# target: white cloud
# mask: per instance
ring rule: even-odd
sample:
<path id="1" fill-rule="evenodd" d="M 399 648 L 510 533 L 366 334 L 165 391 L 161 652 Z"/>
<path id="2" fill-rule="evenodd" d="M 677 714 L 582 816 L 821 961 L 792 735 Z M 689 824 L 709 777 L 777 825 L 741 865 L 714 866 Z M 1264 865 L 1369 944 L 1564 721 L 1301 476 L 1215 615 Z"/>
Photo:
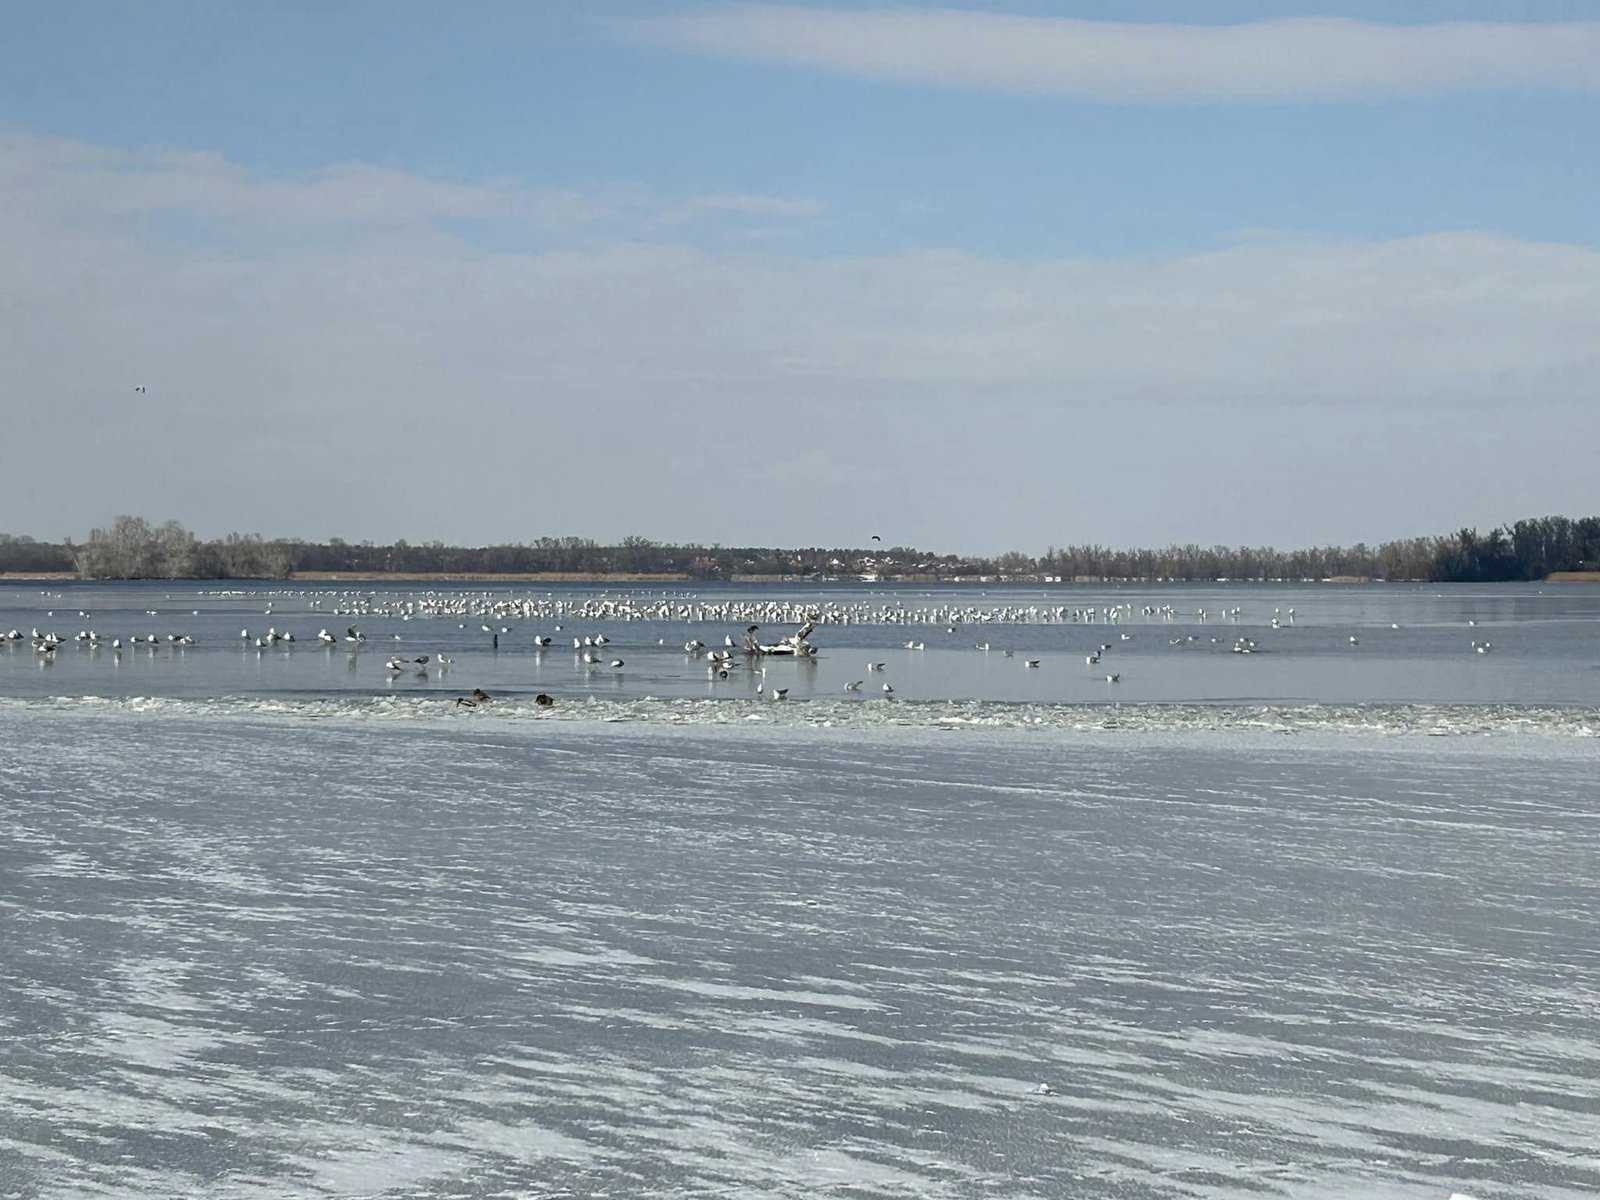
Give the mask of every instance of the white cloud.
<path id="1" fill-rule="evenodd" d="M 1294 542 L 1435 531 L 1433 521 L 1358 525 L 1359 516 L 1425 491 L 1454 524 L 1593 507 L 1584 473 L 1541 470 L 1538 453 L 1600 438 L 1600 362 L 1592 335 L 1600 301 L 1600 251 L 1464 231 L 1375 242 L 1257 236 L 1211 252 L 1156 258 L 1009 260 L 946 252 L 812 258 L 627 239 L 506 253 L 437 236 L 426 219 L 437 211 L 479 211 L 500 189 L 444 188 L 395 172 L 354 173 L 385 193 L 378 210 L 404 216 L 385 237 L 344 237 L 353 207 L 342 182 L 284 185 L 203 156 L 148 160 L 0 143 L 0 361 L 6 362 L 9 428 L 54 430 L 42 454 L 32 439 L 0 439 L 0 509 L 11 532 L 76 535 L 122 510 L 182 519 L 204 531 L 483 540 L 551 533 L 814 544 L 848 536 L 860 510 L 899 520 L 897 537 L 939 547 L 986 549 L 1072 539 L 1055 517 L 1098 495 L 1119 498 L 1083 536 L 1113 542 L 1195 537 Z M 159 172 L 161 207 L 181 218 L 228 212 L 226 233 L 199 241 L 151 236 L 112 192 Z M 1208 534 L 1185 532 L 1193 500 L 1223 479 L 1238 519 Z M 285 186 L 306 188 L 295 226 L 281 224 L 275 204 Z M 1496 487 L 1515 498 L 1536 487 L 1549 497 L 1478 515 Z M 1511 451 L 1453 436 L 1496 434 Z M 1321 478 L 1315 498 L 1275 507 Z M 1346 494 L 1354 465 L 1365 467 L 1360 494 Z M 1290 528 L 1250 525 L 1268 513 Z"/>
<path id="2" fill-rule="evenodd" d="M 671 207 L 660 213 L 656 219 L 657 224 L 664 226 L 686 224 L 710 215 L 731 215 L 760 217 L 775 216 L 790 218 L 809 218 L 817 215 L 823 210 L 820 202 L 808 199 L 793 199 L 743 194 L 721 194 L 696 197 Z"/>
<path id="3" fill-rule="evenodd" d="M 635 187 L 615 186 L 588 193 L 556 188 L 531 188 L 504 182 L 468 183 L 432 179 L 396 169 L 360 163 L 334 165 L 300 178 L 259 177 L 215 154 L 164 150 L 126 151 L 93 147 L 72 140 L 0 134 L 0 192 L 17 204 L 69 214 L 100 216 L 173 213 L 198 222 L 222 222 L 244 228 L 282 225 L 329 228 L 346 225 L 345 233 L 425 226 L 453 220 L 507 222 L 549 235 L 601 228 L 610 233 L 722 213 L 786 220 L 810 217 L 821 207 L 810 199 L 751 195 L 708 195 L 674 199 L 655 197 Z"/>
<path id="4" fill-rule="evenodd" d="M 1364 98 L 1512 86 L 1600 89 L 1600 21 L 1537 23 L 1485 22 L 1391 25 L 1324 17 L 1290 18 L 1231 25 L 1134 24 L 943 9 L 842 10 L 738 3 L 700 13 L 639 19 L 620 28 L 648 41 L 719 55 L 813 67 L 863 78 L 1002 92 L 1062 95 L 1109 102 L 1162 102 Z"/>

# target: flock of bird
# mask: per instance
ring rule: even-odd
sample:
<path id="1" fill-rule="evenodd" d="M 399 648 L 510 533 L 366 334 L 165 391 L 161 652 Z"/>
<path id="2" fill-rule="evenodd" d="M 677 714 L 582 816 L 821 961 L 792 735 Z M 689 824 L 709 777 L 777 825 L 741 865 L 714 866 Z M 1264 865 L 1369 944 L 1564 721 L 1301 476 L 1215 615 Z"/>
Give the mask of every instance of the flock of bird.
<path id="1" fill-rule="evenodd" d="M 551 594 L 520 596 L 488 591 L 397 593 L 349 590 L 314 599 L 316 605 L 347 619 L 383 618 L 404 621 L 431 619 L 532 623 L 679 622 L 695 624 L 790 625 L 812 619 L 821 625 L 939 625 L 1112 623 L 1137 617 L 1171 620 L 1191 616 L 1203 622 L 1214 616 L 1203 608 L 1185 614 L 1170 604 L 1136 606 L 1130 602 L 1099 606 L 945 603 L 918 604 L 878 596 L 850 597 L 822 601 L 789 599 L 717 598 L 693 595 L 610 593 L 581 596 Z M 1236 607 L 1215 615 L 1237 619 L 1242 611 Z"/>
<path id="2" fill-rule="evenodd" d="M 120 653 L 125 644 L 120 637 L 106 639 L 93 630 L 82 630 L 69 640 L 54 632 L 42 633 L 35 627 L 28 636 L 13 628 L 0 637 L 0 645 L 12 644 L 27 639 L 37 655 L 47 659 L 53 656 L 59 648 L 68 643 L 94 650 L 107 646 Z M 189 647 L 197 645 L 197 639 L 188 634 L 169 633 L 163 637 L 154 633 L 130 635 L 127 645 L 131 647 L 144 647 L 152 650 L 164 644 L 176 647 Z"/>
<path id="3" fill-rule="evenodd" d="M 561 634 L 565 625 L 609 622 L 664 621 L 706 624 L 735 620 L 746 626 L 743 640 L 728 634 L 715 649 L 696 637 L 682 644 L 687 658 L 703 663 L 709 679 L 722 682 L 742 669 L 762 699 L 787 700 L 790 690 L 768 680 L 767 655 L 752 639 L 762 623 L 802 622 L 802 633 L 783 640 L 804 659 L 815 653 L 803 637 L 812 627 L 830 625 L 944 626 L 946 649 L 967 629 L 1042 623 L 1117 626 L 1127 622 L 1146 627 L 1170 621 L 1202 626 L 1213 619 L 1236 624 L 1244 619 L 1242 607 L 1179 610 L 1172 605 L 1120 603 L 1101 606 L 1040 605 L 908 604 L 904 599 L 844 598 L 819 604 L 747 598 L 712 599 L 691 595 L 555 595 L 519 597 L 488 591 L 437 592 L 385 595 L 369 591 L 313 592 L 270 592 L 266 614 L 286 595 L 297 599 L 296 607 L 351 618 L 428 623 L 455 617 L 456 628 L 470 636 L 472 623 L 497 651 L 502 637 L 518 636 L 538 654 L 553 648 L 559 635 L 571 638 L 575 667 L 583 674 L 606 670 L 621 672 L 626 661 L 606 648 L 613 640 L 604 633 Z M 98 649 L 183 650 L 198 643 L 190 633 L 150 633 L 108 638 L 87 626 L 70 638 L 34 628 L 29 636 L 15 629 L 0 635 L 0 650 L 26 639 L 39 657 L 48 662 L 66 645 Z M 383 665 L 388 677 L 445 675 L 454 661 L 441 651 L 401 653 L 402 633 L 394 632 Z M 274 624 L 261 633 L 239 629 L 238 642 L 261 653 L 295 647 L 295 633 Z M 1084 656 L 1084 664 L 1111 685 L 1122 682 L 1121 670 L 1103 670 L 1103 657 L 1137 635 L 1119 628 L 1115 640 L 1102 640 Z M 345 647 L 354 658 L 368 640 L 354 619 L 339 634 L 322 626 L 314 638 L 320 648 Z M 1295 608 L 1275 609 L 1265 624 L 1274 631 L 1294 626 Z M 1259 651 L 1255 638 L 1241 634 L 1232 638 L 1230 652 L 1245 655 Z M 1186 647 L 1202 639 L 1192 631 L 1167 638 L 1172 648 Z M 900 644 L 909 652 L 925 650 L 928 638 L 922 634 Z M 860 694 L 866 685 L 866 676 L 843 683 L 845 694 Z M 519 626 L 530 619 L 542 621 L 550 632 L 525 633 Z M 895 685 L 883 677 L 876 691 L 886 699 L 896 696 Z M 867 676 L 886 673 L 886 661 L 867 661 Z M 263 592 L 222 592 L 222 598 L 263 598 Z M 1020 658 L 1023 669 L 1040 670 L 1043 658 Z M 994 649 L 990 639 L 967 643 L 987 655 Z M 1490 642 L 1473 640 L 1470 648 L 1479 655 L 1490 652 Z M 1213 635 L 1208 642 L 1220 647 L 1230 639 Z M 1017 658 L 1016 650 L 999 649 L 1004 658 Z"/>

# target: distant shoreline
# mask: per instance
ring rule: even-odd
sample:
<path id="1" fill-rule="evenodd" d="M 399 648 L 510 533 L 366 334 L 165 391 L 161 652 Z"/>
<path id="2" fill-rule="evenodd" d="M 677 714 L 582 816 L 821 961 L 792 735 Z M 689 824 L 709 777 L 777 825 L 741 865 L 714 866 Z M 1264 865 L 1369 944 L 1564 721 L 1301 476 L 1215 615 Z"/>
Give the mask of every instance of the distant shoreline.
<path id="1" fill-rule="evenodd" d="M 363 573 L 320 571 L 297 571 L 291 575 L 289 581 L 328 582 L 359 580 L 401 580 L 423 582 L 595 582 L 682 583 L 690 581 L 686 573 L 636 573 L 630 572 L 608 573 L 583 572 L 445 572 Z"/>
<path id="2" fill-rule="evenodd" d="M 492 573 L 367 573 L 302 571 L 280 580 L 201 578 L 85 581 L 72 572 L 17 573 L 0 571 L 0 581 L 11 583 L 113 582 L 153 582 L 227 585 L 231 583 L 269 584 L 355 582 L 477 583 L 621 583 L 689 585 L 710 582 L 753 583 L 819 583 L 859 582 L 848 576 L 823 578 L 770 574 L 734 574 L 730 580 L 697 580 L 684 573 L 598 573 L 594 572 Z M 1171 580 L 1080 577 L 1070 581 L 1076 585 L 1133 584 L 1144 586 L 1165 586 L 1202 583 L 1250 584 L 1259 583 L 1325 584 L 1331 586 L 1389 582 L 1361 577 L 1338 576 L 1319 580 Z M 890 584 L 1040 584 L 1048 581 L 1028 578 L 1000 579 L 990 576 L 947 576 L 906 574 L 875 582 Z M 1538 583 L 1600 583 L 1600 571 L 1553 572 Z M 1427 582 L 1420 579 L 1397 582 Z"/>

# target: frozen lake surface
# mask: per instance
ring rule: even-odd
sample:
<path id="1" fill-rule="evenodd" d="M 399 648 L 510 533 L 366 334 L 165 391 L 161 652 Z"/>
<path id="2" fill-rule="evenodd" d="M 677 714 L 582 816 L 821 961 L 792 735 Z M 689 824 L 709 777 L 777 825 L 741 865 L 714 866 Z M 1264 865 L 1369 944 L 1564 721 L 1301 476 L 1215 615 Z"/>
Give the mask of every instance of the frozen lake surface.
<path id="1" fill-rule="evenodd" d="M 1 592 L 0 626 L 76 633 L 77 612 L 125 646 L 0 649 L 0 1197 L 1205 1197 L 1588 1198 L 1600 1193 L 1600 755 L 1595 591 L 1253 588 L 927 594 L 852 589 L 824 599 L 896 619 L 823 624 L 816 664 L 786 663 L 790 701 L 759 700 L 750 678 L 710 682 L 686 639 L 719 645 L 744 605 L 810 604 L 810 594 L 710 592 L 690 598 L 702 617 L 492 617 L 492 609 L 405 619 L 388 600 L 260 589 L 226 597 L 145 585 Z M 455 661 L 389 678 L 392 637 Z M 599 631 L 626 668 L 591 673 L 569 643 Z M 895 699 L 842 693 L 869 661 L 884 661 Z M 245 623 L 294 631 L 293 647 L 241 645 Z M 355 623 L 368 642 L 318 648 L 316 629 Z M 1082 657 L 1104 643 L 1122 682 L 1090 678 Z M 1048 613 L 975 624 L 1020 598 Z M 531 633 L 560 623 L 569 644 L 536 652 Z M 453 704 L 475 685 L 496 696 L 479 710 Z M 537 602 L 586 604 L 605 592 L 579 589 Z M 148 623 L 162 640 L 135 651 L 126 639 Z"/>

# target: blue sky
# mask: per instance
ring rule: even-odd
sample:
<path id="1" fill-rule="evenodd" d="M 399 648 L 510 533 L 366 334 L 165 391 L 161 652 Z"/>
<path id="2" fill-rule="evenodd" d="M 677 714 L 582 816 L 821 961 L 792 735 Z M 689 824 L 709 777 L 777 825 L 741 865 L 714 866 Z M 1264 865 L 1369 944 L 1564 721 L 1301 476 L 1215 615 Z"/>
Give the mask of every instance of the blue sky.
<path id="1" fill-rule="evenodd" d="M 0 350 L 15 366 L 8 408 L 80 429 L 51 462 L 1 442 L 0 523 L 13 532 L 75 536 L 125 510 L 215 533 L 478 542 L 562 534 L 757 543 L 848 544 L 882 528 L 929 548 L 991 552 L 1069 542 L 1369 542 L 1551 512 L 1600 512 L 1594 471 L 1548 469 L 1552 447 L 1600 444 L 1600 26 L 1579 3 L 1245 3 L 999 4 L 597 3 L 7 4 L 0 93 L 0 268 L 13 276 Z"/>

